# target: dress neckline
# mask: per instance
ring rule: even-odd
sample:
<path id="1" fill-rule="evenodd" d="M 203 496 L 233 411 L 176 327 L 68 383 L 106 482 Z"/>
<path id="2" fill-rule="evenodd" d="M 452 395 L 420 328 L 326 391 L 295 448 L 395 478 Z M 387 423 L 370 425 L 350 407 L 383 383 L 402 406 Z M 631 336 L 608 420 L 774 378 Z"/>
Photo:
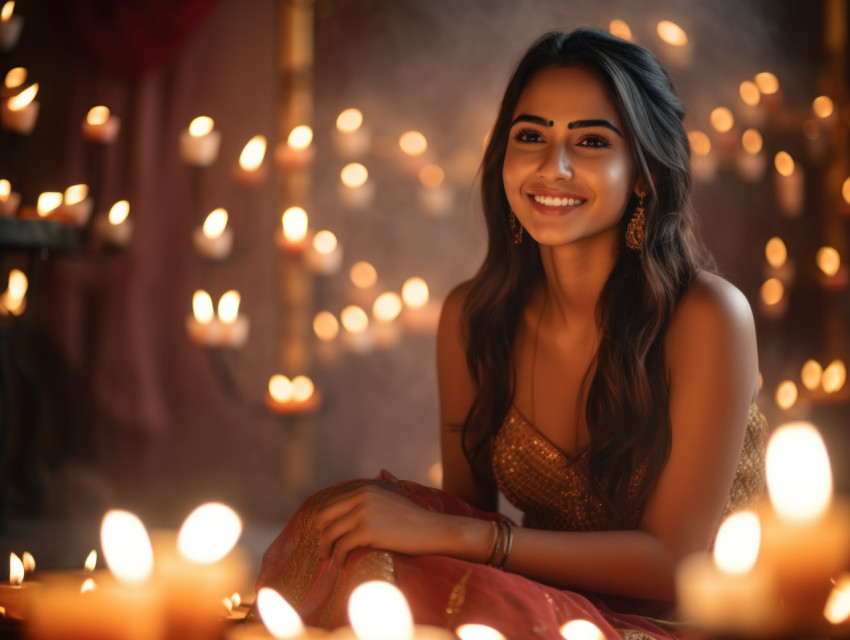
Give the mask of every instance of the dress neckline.
<path id="1" fill-rule="evenodd" d="M 551 440 L 547 435 L 542 432 L 517 408 L 515 404 L 510 405 L 509 414 L 514 414 L 518 419 L 522 423 L 539 437 L 543 442 L 547 446 L 556 452 L 561 457 L 569 462 L 573 462 L 585 456 L 589 448 L 589 445 L 585 445 L 571 453 L 565 451 Z"/>

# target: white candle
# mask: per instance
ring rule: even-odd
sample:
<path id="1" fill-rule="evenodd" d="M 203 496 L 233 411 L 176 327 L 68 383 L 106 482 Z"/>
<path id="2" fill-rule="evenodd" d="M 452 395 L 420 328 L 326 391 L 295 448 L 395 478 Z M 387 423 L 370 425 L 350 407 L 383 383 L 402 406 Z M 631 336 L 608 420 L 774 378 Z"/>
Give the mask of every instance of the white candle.
<path id="1" fill-rule="evenodd" d="M 89 195 L 89 190 L 87 185 L 83 184 L 69 186 L 65 191 L 62 204 L 60 208 L 62 215 L 68 219 L 71 223 L 80 226 L 85 226 L 88 222 L 91 216 L 93 205 L 93 200 Z"/>
<path id="2" fill-rule="evenodd" d="M 327 230 L 321 230 L 314 235 L 305 256 L 306 263 L 313 272 L 320 275 L 333 275 L 340 270 L 343 258 L 343 250 L 334 233 Z"/>
<path id="3" fill-rule="evenodd" d="M 267 146 L 267 142 L 265 137 L 261 135 L 256 135 L 250 139 L 241 152 L 237 166 L 234 167 L 233 172 L 234 181 L 240 186 L 249 187 L 257 186 L 265 181 L 268 173 L 267 169 L 263 162 Z"/>
<path id="4" fill-rule="evenodd" d="M 0 584 L 0 605 L 5 609 L 5 617 L 21 620 L 28 619 L 33 601 L 40 595 L 42 584 L 24 581 L 25 573 L 24 565 L 20 558 L 14 553 L 10 553 L 9 560 L 9 581 L 5 584 Z"/>
<path id="5" fill-rule="evenodd" d="M 420 131 L 410 130 L 403 133 L 399 138 L 398 145 L 402 153 L 401 158 L 401 164 L 402 170 L 407 176 L 415 177 L 423 167 L 428 164 L 426 152 L 428 148 L 427 138 Z"/>
<path id="6" fill-rule="evenodd" d="M 745 80 L 739 86 L 739 92 L 743 105 L 740 110 L 740 117 L 743 123 L 750 127 L 763 127 L 766 119 L 765 109 L 761 99 L 761 93 L 756 83 L 750 80 Z"/>
<path id="7" fill-rule="evenodd" d="M 6 179 L 0 179 L 0 217 L 14 217 L 19 209 L 21 197 L 20 193 L 12 191 L 10 182 Z"/>
<path id="8" fill-rule="evenodd" d="M 182 161 L 193 166 L 205 167 L 214 163 L 219 151 L 221 140 L 221 134 L 214 129 L 214 120 L 206 116 L 199 116 L 192 120 L 188 129 L 181 132 L 180 137 L 180 156 Z"/>
<path id="9" fill-rule="evenodd" d="M 341 170 L 338 194 L 341 202 L 348 208 L 361 210 L 367 208 L 373 203 L 375 195 L 375 188 L 374 181 L 369 180 L 368 171 L 365 166 L 359 163 L 350 163 Z"/>
<path id="10" fill-rule="evenodd" d="M 304 209 L 297 206 L 286 208 L 281 218 L 281 225 L 276 231 L 275 240 L 277 248 L 284 253 L 301 257 L 307 247 L 307 241 L 309 230 L 309 217 Z"/>
<path id="11" fill-rule="evenodd" d="M 26 308 L 26 294 L 28 290 L 28 279 L 22 271 L 14 268 L 10 270 L 7 289 L 0 296 L 0 315 L 7 315 L 20 316 Z"/>
<path id="12" fill-rule="evenodd" d="M 818 249 L 816 256 L 816 263 L 818 267 L 818 280 L 821 287 L 825 290 L 831 292 L 839 292 L 845 290 L 850 284 L 850 270 L 846 264 L 842 264 L 841 256 L 834 247 L 825 246 Z"/>
<path id="13" fill-rule="evenodd" d="M 405 281 L 402 288 L 402 298 L 405 305 L 403 320 L 405 329 L 417 333 L 432 333 L 436 331 L 439 320 L 441 305 L 435 301 L 431 300 L 429 288 L 426 282 L 422 278 L 414 277 Z"/>
<path id="14" fill-rule="evenodd" d="M 214 313 L 211 298 L 207 292 L 200 290 L 193 295 L 193 314 L 187 317 L 186 326 L 189 337 L 196 344 L 203 347 L 236 348 L 242 347 L 247 342 L 250 325 L 247 317 L 238 313 L 240 298 L 238 292 L 230 291 L 223 295 L 219 303 L 218 318 Z"/>
<path id="15" fill-rule="evenodd" d="M 199 254 L 210 260 L 221 260 L 226 258 L 231 254 L 233 243 L 233 231 L 227 226 L 228 214 L 224 208 L 218 208 L 209 213 L 204 224 L 193 231 L 193 243 Z"/>
<path id="16" fill-rule="evenodd" d="M 321 395 L 315 388 L 313 381 L 305 375 L 299 375 L 291 379 L 281 374 L 276 374 L 270 378 L 266 398 L 266 405 L 269 410 L 280 415 L 296 415 L 316 412 L 321 407 Z"/>
<path id="17" fill-rule="evenodd" d="M 12 0 L 5 2 L 0 10 L 0 50 L 5 51 L 9 51 L 17 44 L 23 25 L 23 17 L 14 14 L 15 2 Z"/>
<path id="18" fill-rule="evenodd" d="M 802 167 L 785 151 L 781 151 L 775 155 L 775 184 L 777 201 L 781 212 L 788 217 L 797 218 L 802 214 L 804 201 L 804 179 Z"/>
<path id="19" fill-rule="evenodd" d="M 91 108 L 82 124 L 82 132 L 85 139 L 90 142 L 105 144 L 110 144 L 116 140 L 120 127 L 120 118 L 111 114 L 109 108 L 101 105 Z"/>
<path id="20" fill-rule="evenodd" d="M 754 129 L 748 129 L 742 134 L 741 145 L 737 152 L 737 166 L 739 174 L 746 180 L 752 182 L 756 182 L 762 179 L 765 174 L 767 162 L 766 155 L 763 150 L 763 139 L 760 133 Z"/>
<path id="21" fill-rule="evenodd" d="M 371 330 L 368 316 L 363 309 L 355 305 L 348 305 L 340 314 L 342 326 L 344 330 L 343 337 L 343 341 L 346 347 L 353 351 L 360 353 L 365 353 L 371 351 L 374 346 L 374 336 Z"/>
<path id="22" fill-rule="evenodd" d="M 333 144 L 338 156 L 348 159 L 362 157 L 368 153 L 371 146 L 371 135 L 369 129 L 364 125 L 362 112 L 355 108 L 347 108 L 339 114 L 333 136 Z"/>
<path id="23" fill-rule="evenodd" d="M 688 136 L 692 151 L 691 162 L 691 169 L 695 180 L 703 182 L 708 182 L 714 179 L 716 175 L 718 166 L 717 155 L 712 150 L 711 140 L 704 132 L 695 130 L 688 133 Z"/>
<path id="24" fill-rule="evenodd" d="M 34 129 L 40 105 L 35 99 L 39 85 L 35 83 L 26 89 L 4 101 L 0 113 L 0 120 L 4 129 L 20 134 L 29 134 Z"/>
<path id="25" fill-rule="evenodd" d="M 132 220 L 128 217 L 130 205 L 127 200 L 121 200 L 114 204 L 107 215 L 98 216 L 95 221 L 95 228 L 99 237 L 106 246 L 118 248 L 126 246 L 131 239 L 133 228 Z"/>
<path id="26" fill-rule="evenodd" d="M 690 65 L 693 54 L 693 46 L 684 30 L 673 21 L 663 20 L 656 25 L 656 32 L 660 40 L 658 52 L 667 65 L 676 68 L 683 68 Z"/>
<path id="27" fill-rule="evenodd" d="M 384 292 L 376 298 L 372 308 L 374 320 L 374 338 L 377 346 L 386 348 L 397 343 L 401 335 L 401 324 L 399 317 L 403 309 L 403 300 L 396 292 Z"/>
<path id="28" fill-rule="evenodd" d="M 275 150 L 275 162 L 278 168 L 285 171 L 305 169 L 311 166 L 315 158 L 315 148 L 312 144 L 313 134 L 312 129 L 306 125 L 299 125 L 290 132 L 286 141 L 278 144 Z"/>

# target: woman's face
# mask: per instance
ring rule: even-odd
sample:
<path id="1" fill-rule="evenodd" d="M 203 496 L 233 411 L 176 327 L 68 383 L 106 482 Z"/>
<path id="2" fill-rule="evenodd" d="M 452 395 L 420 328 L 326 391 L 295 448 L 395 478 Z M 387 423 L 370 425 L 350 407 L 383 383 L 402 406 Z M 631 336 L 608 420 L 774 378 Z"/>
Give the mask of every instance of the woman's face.
<path id="1" fill-rule="evenodd" d="M 512 120 L 503 168 L 503 180 L 509 204 L 525 229 L 540 245 L 561 246 L 608 233 L 613 238 L 630 196 L 636 189 L 635 169 L 619 116 L 599 76 L 592 70 L 581 67 L 556 67 L 544 68 L 535 74 L 520 96 Z"/>

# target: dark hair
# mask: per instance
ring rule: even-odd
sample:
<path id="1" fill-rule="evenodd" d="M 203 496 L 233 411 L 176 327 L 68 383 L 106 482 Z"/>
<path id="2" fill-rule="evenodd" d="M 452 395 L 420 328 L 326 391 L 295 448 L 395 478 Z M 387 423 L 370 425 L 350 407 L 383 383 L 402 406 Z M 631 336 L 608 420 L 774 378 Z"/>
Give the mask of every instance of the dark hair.
<path id="1" fill-rule="evenodd" d="M 595 29 L 581 29 L 568 33 L 549 33 L 537 41 L 522 58 L 509 82 L 481 165 L 482 198 L 489 243 L 482 266 L 472 280 L 463 311 L 467 362 L 478 392 L 463 426 L 464 449 L 480 482 L 489 482 L 492 475 L 489 465 L 490 440 L 500 427 L 513 401 L 515 382 L 512 347 L 518 323 L 542 268 L 538 245 L 527 237 L 523 244 L 514 244 L 508 222 L 509 208 L 501 175 L 513 112 L 523 90 L 537 71 L 554 66 L 582 66 L 596 71 L 602 79 L 619 114 L 637 172 L 647 187 L 645 240 L 642 252 L 627 249 L 624 239 L 627 222 L 637 203 L 632 196 L 622 219 L 621 245 L 615 265 L 603 289 L 595 311 L 600 337 L 592 380 L 587 373 L 580 393 L 586 392 L 586 421 L 590 434 L 588 458 L 590 490 L 607 511 L 612 527 L 634 525 L 669 456 L 671 433 L 668 405 L 669 390 L 665 375 L 663 339 L 679 297 L 710 262 L 695 236 L 695 218 L 690 199 L 690 147 L 683 124 L 684 110 L 663 68 L 649 50 Z M 629 486 L 637 468 L 643 470 L 638 488 Z"/>

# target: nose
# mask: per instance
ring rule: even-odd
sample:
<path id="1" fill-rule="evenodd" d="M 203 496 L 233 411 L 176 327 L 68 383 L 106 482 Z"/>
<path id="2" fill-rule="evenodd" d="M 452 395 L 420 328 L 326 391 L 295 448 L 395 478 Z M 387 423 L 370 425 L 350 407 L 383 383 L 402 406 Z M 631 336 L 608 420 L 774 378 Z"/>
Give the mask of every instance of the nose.
<path id="1" fill-rule="evenodd" d="M 550 181 L 563 180 L 571 180 L 573 177 L 573 170 L 568 150 L 566 145 L 552 145 L 549 151 L 544 158 L 539 170 L 539 176 Z"/>

